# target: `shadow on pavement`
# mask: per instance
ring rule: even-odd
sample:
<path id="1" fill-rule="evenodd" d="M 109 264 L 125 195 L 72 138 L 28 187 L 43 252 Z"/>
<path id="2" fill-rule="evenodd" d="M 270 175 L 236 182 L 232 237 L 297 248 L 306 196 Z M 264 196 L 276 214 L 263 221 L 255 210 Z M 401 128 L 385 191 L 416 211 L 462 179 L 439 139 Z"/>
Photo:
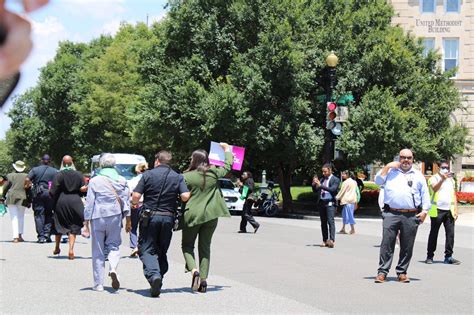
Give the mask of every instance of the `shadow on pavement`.
<path id="1" fill-rule="evenodd" d="M 69 260 L 69 257 L 67 255 L 63 255 L 59 256 L 57 255 L 51 256 L 51 255 L 47 257 L 49 258 L 59 260 Z M 75 256 L 74 255 L 74 260 L 79 259 L 91 259 L 91 257 Z"/>
<path id="2" fill-rule="evenodd" d="M 193 292 L 190 287 L 181 287 L 179 288 L 166 288 L 161 290 L 161 292 L 160 296 L 163 294 L 177 293 L 198 294 L 200 292 Z M 128 293 L 129 292 L 135 293 L 146 297 L 151 297 L 149 288 L 145 289 L 140 289 L 136 290 L 130 289 L 126 289 Z M 210 292 L 221 291 L 225 288 L 230 288 L 230 286 L 226 286 L 210 285 L 207 288 L 207 292 Z"/>
<path id="3" fill-rule="evenodd" d="M 444 264 L 444 260 L 433 260 L 433 264 Z M 426 260 L 420 260 L 417 262 L 421 263 L 426 264 L 425 261 Z"/>
<path id="4" fill-rule="evenodd" d="M 394 276 L 390 276 L 392 277 L 386 277 L 385 283 L 386 282 L 398 282 L 398 278 Z M 367 277 L 364 277 L 364 279 L 373 281 L 375 280 L 375 276 L 371 276 Z M 414 278 L 410 276 L 409 277 L 410 281 L 422 281 L 418 278 Z"/>

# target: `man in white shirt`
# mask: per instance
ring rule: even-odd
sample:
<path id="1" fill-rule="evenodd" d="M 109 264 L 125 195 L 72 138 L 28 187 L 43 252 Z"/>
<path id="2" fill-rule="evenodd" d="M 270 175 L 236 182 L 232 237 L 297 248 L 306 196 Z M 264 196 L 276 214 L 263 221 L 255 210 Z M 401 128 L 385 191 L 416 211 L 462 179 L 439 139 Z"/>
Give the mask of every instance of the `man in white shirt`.
<path id="1" fill-rule="evenodd" d="M 453 258 L 454 234 L 455 222 L 458 216 L 457 201 L 455 193 L 455 184 L 449 169 L 449 163 L 445 160 L 441 160 L 438 164 L 440 168 L 439 173 L 431 177 L 429 181 L 430 197 L 432 205 L 429 213 L 431 221 L 431 228 L 428 241 L 427 252 L 427 259 L 424 261 L 428 264 L 432 264 L 435 250 L 436 250 L 438 234 L 441 224 L 443 224 L 446 232 L 445 251 L 445 256 L 444 263 L 447 264 L 459 265 L 460 261 Z"/>

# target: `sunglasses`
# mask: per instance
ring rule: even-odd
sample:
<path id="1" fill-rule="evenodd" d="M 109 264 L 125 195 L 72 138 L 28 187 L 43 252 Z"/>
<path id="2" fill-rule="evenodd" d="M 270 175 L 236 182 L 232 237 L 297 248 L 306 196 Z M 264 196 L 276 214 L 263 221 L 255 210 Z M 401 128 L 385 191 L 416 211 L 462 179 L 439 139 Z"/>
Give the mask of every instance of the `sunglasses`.
<path id="1" fill-rule="evenodd" d="M 413 156 L 399 156 L 400 160 L 412 160 L 413 158 Z"/>
<path id="2" fill-rule="evenodd" d="M 449 169 L 449 167 L 441 167 L 441 169 Z"/>

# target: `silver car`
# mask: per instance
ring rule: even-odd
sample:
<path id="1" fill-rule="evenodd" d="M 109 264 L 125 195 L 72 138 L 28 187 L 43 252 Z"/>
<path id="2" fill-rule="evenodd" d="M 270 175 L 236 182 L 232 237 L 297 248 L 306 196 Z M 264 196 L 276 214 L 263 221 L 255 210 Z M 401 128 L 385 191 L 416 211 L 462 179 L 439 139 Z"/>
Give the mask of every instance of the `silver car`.
<path id="1" fill-rule="evenodd" d="M 240 199 L 241 195 L 239 192 L 239 188 L 235 186 L 233 182 L 229 179 L 223 178 L 219 178 L 219 186 L 228 208 L 232 212 L 240 212 L 243 210 L 244 200 Z"/>

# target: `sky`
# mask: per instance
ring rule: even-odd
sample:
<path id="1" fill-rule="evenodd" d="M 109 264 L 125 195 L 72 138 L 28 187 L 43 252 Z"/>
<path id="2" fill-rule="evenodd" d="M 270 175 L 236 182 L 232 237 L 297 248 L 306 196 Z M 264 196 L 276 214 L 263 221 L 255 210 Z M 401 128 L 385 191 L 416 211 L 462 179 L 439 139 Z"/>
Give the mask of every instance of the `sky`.
<path id="1" fill-rule="evenodd" d="M 147 16 L 149 25 L 154 22 L 163 19 L 166 13 L 165 6 L 168 0 L 50 0 L 49 4 L 43 8 L 30 14 L 29 18 L 32 24 L 32 31 L 33 49 L 28 59 L 23 65 L 21 71 L 21 80 L 10 98 L 0 111 L 0 139 L 4 139 L 10 124 L 10 120 L 6 114 L 11 108 L 11 99 L 30 88 L 35 86 L 39 75 L 39 69 L 46 65 L 48 61 L 54 58 L 59 42 L 66 40 L 77 42 L 88 42 L 102 34 L 114 35 L 119 28 L 121 22 L 126 22 L 132 24 L 139 22 L 147 22 Z M 19 6 L 20 1 L 6 0 L 7 8 L 19 13 L 23 11 Z"/>

